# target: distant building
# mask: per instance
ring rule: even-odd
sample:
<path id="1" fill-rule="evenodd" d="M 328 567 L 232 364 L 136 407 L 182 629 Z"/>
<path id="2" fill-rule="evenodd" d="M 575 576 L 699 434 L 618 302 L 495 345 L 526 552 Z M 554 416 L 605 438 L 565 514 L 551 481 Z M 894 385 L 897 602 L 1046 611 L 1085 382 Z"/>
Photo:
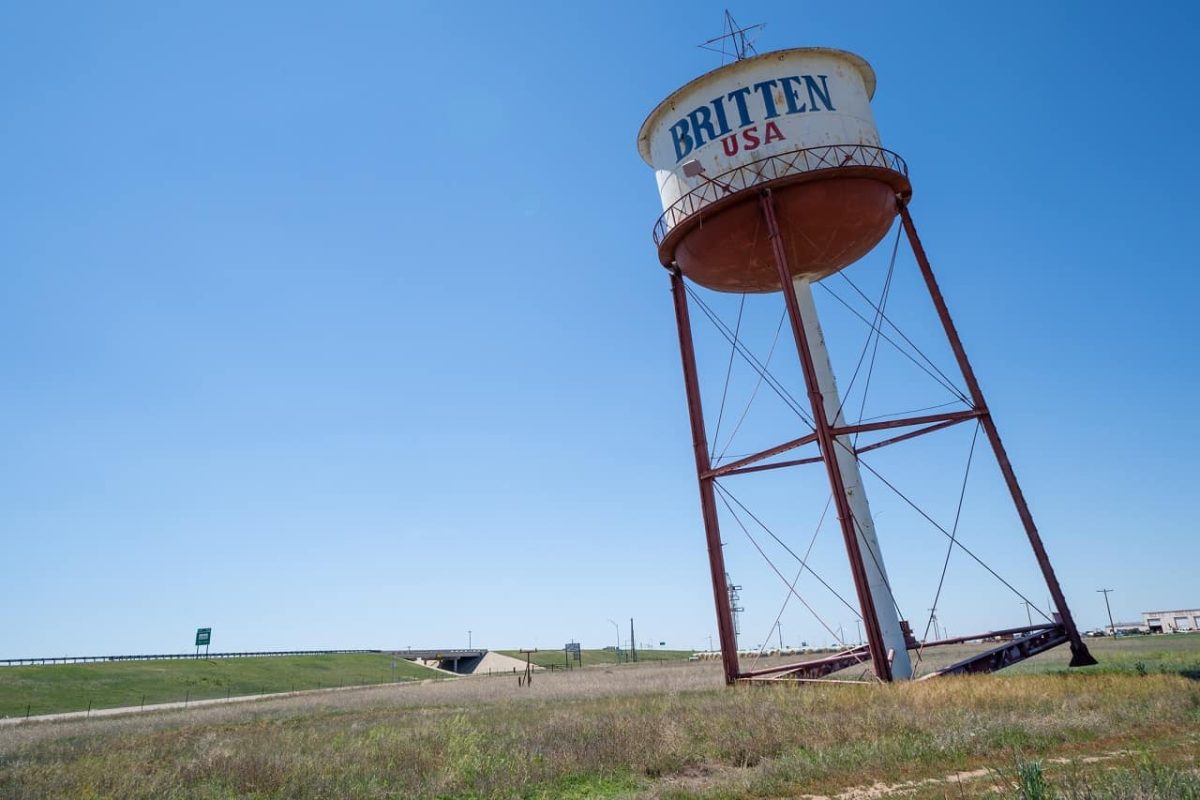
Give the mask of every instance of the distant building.
<path id="1" fill-rule="evenodd" d="M 1192 609 L 1142 612 L 1143 623 L 1150 633 L 1164 633 L 1200 631 L 1200 608 Z"/>

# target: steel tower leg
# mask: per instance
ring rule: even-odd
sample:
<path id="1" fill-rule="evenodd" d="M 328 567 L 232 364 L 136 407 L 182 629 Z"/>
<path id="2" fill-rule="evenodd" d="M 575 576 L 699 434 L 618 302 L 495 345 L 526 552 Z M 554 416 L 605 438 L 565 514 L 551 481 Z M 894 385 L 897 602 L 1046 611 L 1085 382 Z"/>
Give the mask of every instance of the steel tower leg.
<path id="1" fill-rule="evenodd" d="M 1087 666 L 1097 663 L 1080 636 L 1018 481 L 963 346 L 905 203 L 898 200 L 898 211 L 911 247 L 970 394 L 975 409 L 981 413 L 979 419 L 991 446 L 1061 620 L 1061 624 L 1069 640 L 1072 653 L 1071 666 Z"/>
<path id="2" fill-rule="evenodd" d="M 701 507 L 709 558 L 711 576 L 726 683 L 731 684 L 737 680 L 740 669 L 721 541 L 714 486 L 714 478 L 709 475 L 711 468 L 690 322 L 685 284 L 678 268 L 671 270 L 671 285 L 674 303 L 699 487 Z"/>
<path id="3" fill-rule="evenodd" d="M 760 204 L 774 256 L 797 350 L 799 355 L 812 411 L 819 448 L 826 468 L 855 586 L 875 674 L 881 681 L 891 681 L 893 676 L 887 648 L 865 566 L 859 536 L 838 455 L 839 448 L 832 430 L 799 303 L 781 236 L 770 188 L 760 192 Z"/>
<path id="4" fill-rule="evenodd" d="M 849 435 L 834 436 L 836 456 L 846 495 L 855 525 L 859 548 L 864 555 L 864 571 L 875 607 L 885 647 L 893 653 L 891 666 L 894 679 L 908 679 L 912 677 L 912 667 L 905 635 L 900 622 L 900 613 L 892 593 L 854 448 Z M 845 427 L 841 401 L 809 281 L 801 276 L 792 281 L 812 358 L 818 388 L 823 400 L 826 418 L 834 428 Z"/>

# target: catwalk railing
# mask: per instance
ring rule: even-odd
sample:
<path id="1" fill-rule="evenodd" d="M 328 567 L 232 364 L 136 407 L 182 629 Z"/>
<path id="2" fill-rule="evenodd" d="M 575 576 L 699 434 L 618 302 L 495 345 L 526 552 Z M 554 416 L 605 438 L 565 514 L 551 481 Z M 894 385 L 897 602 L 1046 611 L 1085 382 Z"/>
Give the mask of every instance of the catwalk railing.
<path id="1" fill-rule="evenodd" d="M 773 155 L 744 164 L 712 177 L 701 176 L 702 183 L 682 196 L 668 207 L 658 220 L 653 231 L 654 242 L 658 246 L 675 226 L 708 206 L 737 192 L 783 179 L 824 170 L 863 167 L 887 170 L 907 177 L 908 171 L 907 165 L 899 155 L 883 148 L 867 145 L 831 145 L 801 149 Z"/>

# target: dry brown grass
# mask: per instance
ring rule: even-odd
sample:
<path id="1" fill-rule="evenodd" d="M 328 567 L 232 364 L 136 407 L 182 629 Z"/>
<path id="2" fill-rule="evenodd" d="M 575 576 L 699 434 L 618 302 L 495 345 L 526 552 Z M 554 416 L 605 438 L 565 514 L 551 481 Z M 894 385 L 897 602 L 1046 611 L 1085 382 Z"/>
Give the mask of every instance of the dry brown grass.
<path id="1" fill-rule="evenodd" d="M 523 688 L 507 676 L 485 676 L 412 684 L 396 684 L 269 697 L 231 705 L 218 704 L 189 709 L 81 720 L 77 719 L 0 728 L 0 756 L 20 744 L 100 732 L 117 734 L 190 725 L 220 725 L 236 722 L 288 718 L 298 715 L 448 706 L 466 710 L 496 703 L 551 702 L 613 696 L 679 692 L 718 688 L 724 685 L 719 663 L 637 664 L 561 672 L 538 672 L 531 687 Z"/>
<path id="2" fill-rule="evenodd" d="M 478 678 L 416 686 L 383 687 L 100 721 L 47 723 L 0 730 L 0 797 L 258 797 L 262 798 L 389 797 L 778 797 L 834 793 L 879 782 L 894 784 L 983 767 L 1002 768 L 1022 758 L 1087 755 L 1121 749 L 1155 749 L 1193 766 L 1200 727 L 1200 684 L 1177 675 L 1085 674 L 955 679 L 896 686 L 723 688 L 718 664 L 623 666 L 539 675 L 527 690 L 507 678 Z"/>

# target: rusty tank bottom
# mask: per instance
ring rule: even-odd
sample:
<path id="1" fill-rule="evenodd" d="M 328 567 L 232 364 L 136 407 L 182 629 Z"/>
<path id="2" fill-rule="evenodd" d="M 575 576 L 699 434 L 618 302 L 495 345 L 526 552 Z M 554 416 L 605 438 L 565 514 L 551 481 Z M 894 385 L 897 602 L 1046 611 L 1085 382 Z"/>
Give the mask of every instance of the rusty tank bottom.
<path id="1" fill-rule="evenodd" d="M 896 213 L 897 182 L 841 174 L 829 177 L 813 175 L 808 179 L 771 187 L 791 274 L 816 280 L 836 272 L 866 255 L 889 231 Z M 684 275 L 705 288 L 728 292 L 766 293 L 780 290 L 779 277 L 756 192 L 742 192 L 681 222 L 662 244 Z"/>

